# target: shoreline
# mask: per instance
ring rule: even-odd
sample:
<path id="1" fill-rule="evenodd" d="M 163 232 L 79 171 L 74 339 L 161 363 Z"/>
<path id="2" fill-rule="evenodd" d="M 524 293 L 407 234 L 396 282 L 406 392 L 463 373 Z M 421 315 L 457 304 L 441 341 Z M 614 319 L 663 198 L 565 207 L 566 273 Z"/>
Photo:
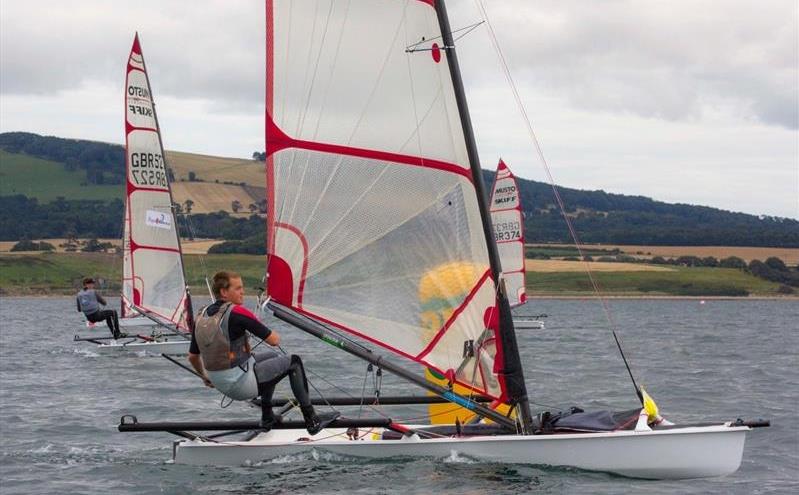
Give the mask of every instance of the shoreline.
<path id="1" fill-rule="evenodd" d="M 748 301 L 769 300 L 799 302 L 799 294 L 774 296 L 766 295 L 734 296 L 690 296 L 668 295 L 622 294 L 605 294 L 601 295 L 583 294 L 566 294 L 562 295 L 552 294 L 528 295 L 527 303 L 537 300 L 619 300 L 686 300 L 709 301 Z M 0 291 L 0 299 L 11 298 L 39 298 L 43 299 L 58 298 L 73 298 L 79 289 L 53 291 L 53 293 L 46 293 L 36 292 L 32 293 L 18 292 L 8 292 L 3 287 Z M 200 292 L 195 292 L 206 288 L 203 287 L 191 287 L 192 294 Z M 117 295 L 111 295 L 111 291 L 100 290 L 100 293 L 107 292 L 106 297 L 120 297 Z M 254 297 L 247 294 L 245 297 Z"/>

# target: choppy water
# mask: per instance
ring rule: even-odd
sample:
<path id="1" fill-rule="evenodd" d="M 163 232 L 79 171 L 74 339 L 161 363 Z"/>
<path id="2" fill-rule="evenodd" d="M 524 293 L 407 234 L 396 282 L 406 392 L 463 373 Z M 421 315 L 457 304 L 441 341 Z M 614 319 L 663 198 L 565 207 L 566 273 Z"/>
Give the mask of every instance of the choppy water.
<path id="1" fill-rule="evenodd" d="M 758 417 L 771 418 L 773 427 L 749 433 L 742 466 L 737 473 L 724 478 L 670 482 L 632 480 L 611 475 L 553 468 L 483 463 L 461 458 L 372 461 L 321 454 L 277 459 L 251 467 L 221 468 L 172 465 L 170 434 L 121 434 L 115 428 L 121 415 L 134 412 L 141 421 L 172 420 L 252 419 L 259 413 L 238 403 L 220 410 L 218 393 L 205 389 L 197 379 L 160 357 L 109 357 L 93 354 L 91 346 L 74 343 L 71 337 L 82 329 L 72 298 L 4 298 L 0 300 L 0 493 L 17 493 L 454 493 L 799 493 L 799 435 L 796 424 L 799 401 L 799 304 L 795 301 L 715 301 L 615 300 L 609 303 L 637 377 L 656 398 L 665 417 L 677 422 Z M 634 407 L 637 402 L 597 301 L 542 300 L 529 303 L 524 311 L 549 313 L 546 330 L 520 331 L 519 340 L 531 397 L 538 403 L 561 409 L 570 406 L 620 408 Z M 298 332 L 283 332 L 284 348 L 303 355 L 317 387 L 327 395 L 342 395 L 322 378 L 331 377 L 358 395 L 364 382 L 365 365 Z M 382 392 L 398 391 L 400 383 L 386 375 Z M 402 409 L 392 417 L 416 415 L 419 409 Z"/>

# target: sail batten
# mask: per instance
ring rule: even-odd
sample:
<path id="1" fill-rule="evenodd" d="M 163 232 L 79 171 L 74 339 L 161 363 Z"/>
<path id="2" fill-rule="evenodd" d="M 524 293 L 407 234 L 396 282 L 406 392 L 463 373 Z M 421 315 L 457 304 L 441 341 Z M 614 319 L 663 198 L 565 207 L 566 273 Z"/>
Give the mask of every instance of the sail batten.
<path id="1" fill-rule="evenodd" d="M 143 311 L 172 322 L 181 329 L 187 328 L 184 310 L 188 299 L 176 220 L 172 211 L 172 199 L 158 123 L 149 82 L 139 40 L 136 34 L 127 65 L 125 100 L 126 166 L 127 171 L 126 190 L 125 223 L 123 245 L 123 305 L 127 314 L 137 311 Z"/>
<path id="2" fill-rule="evenodd" d="M 445 50 L 433 40 L 430 51 L 409 52 L 405 49 L 423 39 L 434 40 L 442 37 L 434 2 L 386 0 L 267 0 L 266 138 L 268 293 L 275 301 L 297 312 L 378 345 L 440 373 L 472 391 L 500 399 L 508 398 L 501 373 L 505 369 L 498 335 L 497 284 L 493 274 L 475 182 Z"/>

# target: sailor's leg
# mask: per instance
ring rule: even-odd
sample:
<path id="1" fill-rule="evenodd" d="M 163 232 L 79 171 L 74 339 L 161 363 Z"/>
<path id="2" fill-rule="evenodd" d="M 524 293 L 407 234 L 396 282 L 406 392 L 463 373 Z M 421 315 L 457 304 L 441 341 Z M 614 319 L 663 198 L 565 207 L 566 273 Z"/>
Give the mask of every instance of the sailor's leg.
<path id="1" fill-rule="evenodd" d="M 274 350 L 268 349 L 263 349 L 253 353 L 252 354 L 257 366 L 257 363 L 270 359 L 281 356 L 282 354 Z"/>
<path id="2" fill-rule="evenodd" d="M 111 311 L 116 335 L 121 335 L 119 320 L 117 311 L 115 310 L 109 310 Z"/>
<path id="3" fill-rule="evenodd" d="M 294 395 L 301 407 L 311 407 L 311 403 L 309 393 L 307 379 L 302 362 L 299 356 L 295 355 L 291 355 L 291 363 L 288 372 L 292 391 Z"/>
<path id="4" fill-rule="evenodd" d="M 262 413 L 261 424 L 262 428 L 267 429 L 271 429 L 271 428 L 277 420 L 273 412 L 271 404 L 274 392 L 277 382 L 272 382 L 258 383 L 258 389 L 261 400 L 261 409 Z"/>
<path id="5" fill-rule="evenodd" d="M 269 429 L 277 420 L 272 410 L 271 403 L 277 383 L 287 375 L 291 362 L 289 358 L 274 351 L 269 350 L 265 350 L 253 355 L 255 362 L 253 368 L 258 384 L 258 390 L 261 397 L 262 425 L 263 429 Z"/>
<path id="6" fill-rule="evenodd" d="M 300 356 L 292 355 L 289 376 L 293 394 L 301 405 L 300 409 L 304 417 L 306 428 L 310 435 L 314 435 L 330 424 L 339 416 L 339 412 L 321 414 L 317 414 L 311 404 L 309 393 L 307 378 Z"/>
<path id="7" fill-rule="evenodd" d="M 114 324 L 113 314 L 112 311 L 106 310 L 101 310 L 96 313 L 98 321 L 101 320 L 105 320 L 106 324 L 114 339 L 116 339 L 119 337 L 119 333 L 118 329 Z"/>

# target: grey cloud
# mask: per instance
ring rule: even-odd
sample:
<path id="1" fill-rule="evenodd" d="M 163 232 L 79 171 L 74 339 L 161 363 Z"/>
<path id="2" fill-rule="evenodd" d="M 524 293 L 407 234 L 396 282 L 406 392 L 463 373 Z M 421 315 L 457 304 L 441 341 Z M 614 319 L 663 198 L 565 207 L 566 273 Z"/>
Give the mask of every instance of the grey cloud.
<path id="1" fill-rule="evenodd" d="M 487 9 L 516 79 L 528 81 L 566 98 L 578 108 L 622 113 L 673 120 L 691 120 L 717 108 L 730 109 L 737 117 L 792 129 L 799 128 L 799 62 L 797 58 L 797 3 L 791 0 L 766 2 L 742 1 L 713 2 L 705 0 L 655 3 L 630 1 L 576 2 L 547 1 L 537 2 L 488 2 Z M 477 16 L 476 10 L 463 7 L 457 12 L 465 23 Z M 486 49 L 487 41 L 484 37 L 482 48 L 472 43 L 468 47 L 485 52 L 481 57 L 496 57 Z"/>
<path id="2" fill-rule="evenodd" d="M 94 1 L 58 3 L 33 0 L 25 3 L 3 2 L 0 30 L 0 93 L 22 95 L 52 94 L 79 88 L 88 80 L 124 84 L 124 61 L 130 48 L 135 30 L 139 31 L 156 98 L 167 96 L 212 100 L 211 110 L 241 112 L 252 106 L 251 111 L 256 113 L 263 104 L 263 84 L 264 22 L 263 3 L 250 1 L 219 1 L 199 3 L 143 1 L 132 3 Z"/>

